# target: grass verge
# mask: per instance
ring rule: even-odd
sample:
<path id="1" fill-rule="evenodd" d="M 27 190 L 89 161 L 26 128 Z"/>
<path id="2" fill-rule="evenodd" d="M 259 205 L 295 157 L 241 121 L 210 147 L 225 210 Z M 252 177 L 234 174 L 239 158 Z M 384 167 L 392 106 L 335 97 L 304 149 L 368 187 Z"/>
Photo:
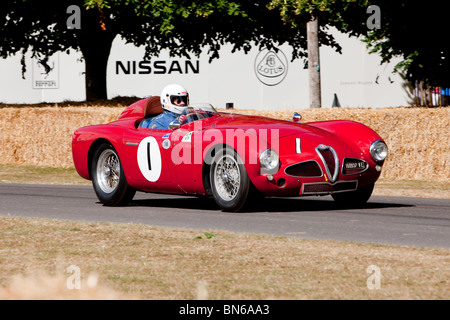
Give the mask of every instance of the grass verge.
<path id="1" fill-rule="evenodd" d="M 316 240 L 308 240 L 260 235 L 237 234 L 221 231 L 207 230 L 203 232 L 155 227 L 135 224 L 69 222 L 52 220 L 0 217 L 0 299 L 36 298 L 41 299 L 108 299 L 298 299 L 448 299 L 450 290 L 450 251 L 442 249 L 427 249 Z M 73 290 L 69 288 L 76 268 L 79 272 L 81 288 Z M 378 270 L 379 282 L 375 281 L 373 267 Z"/>
<path id="2" fill-rule="evenodd" d="M 0 164 L 0 183 L 27 183 L 58 184 L 87 185 L 91 185 L 91 182 L 80 177 L 74 168 L 56 168 L 32 166 L 5 164 Z M 374 195 L 405 196 L 422 197 L 450 199 L 450 181 L 426 181 L 422 180 L 390 179 L 383 178 L 378 180 L 375 186 Z"/>
<path id="3" fill-rule="evenodd" d="M 413 248 L 331 241 L 307 240 L 259 235 L 246 235 L 208 229 L 203 232 L 164 228 L 133 224 L 67 222 L 53 220 L 0 217 L 0 299 L 232 299 L 448 299 L 450 290 L 450 250 Z M 0 182 L 10 183 L 91 184 L 78 176 L 75 169 L 67 169 L 0 164 Z M 448 197 L 449 183 L 441 182 L 381 179 L 377 184 L 375 194 L 400 195 L 413 195 L 417 193 L 423 196 Z M 75 266 L 80 272 L 82 289 L 70 290 L 68 284 L 73 275 L 67 269 Z M 374 275 L 371 266 L 378 268 L 381 276 L 378 289 L 370 289 Z"/>
<path id="4" fill-rule="evenodd" d="M 4 164 L 0 164 L 0 183 L 13 183 L 36 184 L 48 184 L 71 185 L 90 185 L 91 182 L 80 177 L 74 168 L 59 168 L 45 167 L 21 165 Z"/>

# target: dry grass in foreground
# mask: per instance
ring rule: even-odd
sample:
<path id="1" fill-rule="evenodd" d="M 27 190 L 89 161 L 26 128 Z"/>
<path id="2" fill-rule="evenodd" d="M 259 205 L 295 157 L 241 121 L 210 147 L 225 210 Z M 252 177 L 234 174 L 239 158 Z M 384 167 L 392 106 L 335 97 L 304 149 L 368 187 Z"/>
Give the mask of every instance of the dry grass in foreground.
<path id="1" fill-rule="evenodd" d="M 329 241 L 303 240 L 291 238 L 236 234 L 228 232 L 205 230 L 205 232 L 163 228 L 132 224 L 67 222 L 48 220 L 0 217 L 0 299 L 214 299 L 448 299 L 450 291 L 450 250 L 438 249 L 426 249 Z M 80 269 L 81 289 L 68 289 L 68 279 L 74 274 L 66 272 L 70 265 Z M 368 285 L 376 286 L 370 266 L 378 267 L 381 275 L 378 289 L 369 289 Z"/>

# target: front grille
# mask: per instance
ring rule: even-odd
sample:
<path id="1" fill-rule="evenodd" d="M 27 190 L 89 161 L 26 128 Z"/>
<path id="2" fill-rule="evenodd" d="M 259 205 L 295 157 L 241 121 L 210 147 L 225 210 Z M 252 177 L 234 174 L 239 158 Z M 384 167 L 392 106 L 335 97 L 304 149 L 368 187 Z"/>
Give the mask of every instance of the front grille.
<path id="1" fill-rule="evenodd" d="M 357 181 L 345 181 L 341 182 L 337 182 L 333 184 L 324 182 L 325 183 L 319 183 L 303 184 L 302 194 L 328 194 L 332 193 L 349 191 L 353 191 L 357 189 Z"/>
<path id="2" fill-rule="evenodd" d="M 332 147 L 326 146 L 322 144 L 320 144 L 317 148 L 316 146 L 316 151 L 323 163 L 325 168 L 328 175 L 329 180 L 332 182 L 336 181 L 337 177 L 338 177 L 339 161 L 336 153 Z"/>
<path id="3" fill-rule="evenodd" d="M 285 173 L 288 175 L 298 177 L 321 177 L 323 174 L 321 169 L 319 165 L 316 161 L 310 160 L 312 161 L 307 161 L 295 164 L 290 166 L 285 169 Z"/>
<path id="4" fill-rule="evenodd" d="M 324 160 L 326 165 L 331 173 L 334 173 L 336 168 L 335 163 L 335 159 L 330 149 L 319 149 L 319 152 L 322 156 Z"/>

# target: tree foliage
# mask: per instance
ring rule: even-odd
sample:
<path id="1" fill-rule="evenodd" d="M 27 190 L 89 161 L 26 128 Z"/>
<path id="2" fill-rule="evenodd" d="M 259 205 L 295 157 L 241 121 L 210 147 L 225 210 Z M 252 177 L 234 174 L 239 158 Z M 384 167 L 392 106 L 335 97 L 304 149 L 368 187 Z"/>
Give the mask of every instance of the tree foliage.
<path id="1" fill-rule="evenodd" d="M 274 47 L 287 42 L 293 47 L 293 58 L 305 56 L 306 41 L 304 28 L 292 28 L 282 22 L 278 12 L 267 9 L 268 0 L 256 2 L 247 0 L 176 0 L 5 0 L 0 7 L 0 57 L 5 58 L 13 54 L 31 52 L 33 57 L 44 60 L 55 52 L 73 49 L 82 52 L 86 67 L 86 90 L 88 99 L 106 98 L 106 66 L 112 43 L 115 37 L 119 35 L 129 43 L 145 47 L 145 59 L 158 55 L 165 48 L 174 56 L 182 56 L 199 55 L 205 48 L 211 59 L 218 58 L 221 47 L 226 43 L 233 44 L 233 51 L 240 50 L 249 51 L 252 46 L 265 47 Z M 81 8 L 81 29 L 68 29 L 67 24 L 68 15 L 66 11 L 71 4 Z M 334 42 L 327 43 L 336 46 Z"/>
<path id="2" fill-rule="evenodd" d="M 394 57 L 401 57 L 402 61 L 396 65 L 395 71 L 401 72 L 410 81 L 422 81 L 429 86 L 450 86 L 450 80 L 448 76 L 450 69 L 450 47 L 447 42 L 448 22 L 448 13 L 444 0 L 432 0 L 422 3 L 405 0 L 365 0 L 361 1 L 351 0 L 273 0 L 269 6 L 278 11 L 284 21 L 295 28 L 300 27 L 304 20 L 305 16 L 318 16 L 323 29 L 332 26 L 343 32 L 353 36 L 360 36 L 372 53 L 380 54 L 383 63 L 391 61 Z M 372 5 L 377 5 L 381 13 L 380 28 L 368 29 L 367 22 L 369 15 L 366 9 Z"/>
<path id="3" fill-rule="evenodd" d="M 380 54 L 384 62 L 389 61 L 394 57 L 399 56 L 404 60 L 397 65 L 398 70 L 403 72 L 408 79 L 422 81 L 429 86 L 435 86 L 450 87 L 450 47 L 448 43 L 448 11 L 444 1 L 430 0 L 425 3 L 419 3 L 405 0 L 397 1 L 378 0 L 372 2 L 380 7 L 382 15 L 381 20 L 381 29 L 374 29 L 367 34 L 364 40 L 373 51 Z"/>
<path id="4" fill-rule="evenodd" d="M 441 5 L 443 1 L 431 0 L 424 6 L 418 7 L 416 3 L 405 0 L 390 1 L 386 0 L 264 0 L 260 1 L 238 0 L 3 0 L 0 9 L 0 57 L 4 58 L 18 53 L 24 56 L 29 51 L 34 58 L 41 59 L 44 65 L 47 58 L 56 52 L 72 50 L 81 51 L 86 65 L 86 90 L 88 99 L 106 98 L 106 66 L 112 43 L 116 36 L 121 36 L 126 42 L 145 47 L 145 59 L 149 59 L 166 49 L 174 56 L 199 55 L 206 50 L 211 60 L 217 58 L 224 43 L 232 44 L 232 51 L 241 50 L 247 52 L 253 47 L 276 47 L 287 42 L 292 48 L 292 59 L 307 57 L 306 24 L 313 17 L 319 17 L 321 25 L 319 36 L 320 43 L 342 50 L 328 31 L 328 27 L 332 26 L 345 33 L 355 36 L 362 36 L 371 50 L 380 54 L 384 62 L 390 61 L 393 57 L 400 56 L 404 59 L 397 67 L 411 80 L 422 80 L 431 85 L 449 86 L 448 74 L 449 68 L 449 50 L 445 38 L 447 29 L 446 12 Z M 373 3 L 381 8 L 381 29 L 370 30 L 367 26 L 367 7 Z M 67 9 L 71 4 L 81 8 L 81 29 L 71 29 L 67 28 Z"/>

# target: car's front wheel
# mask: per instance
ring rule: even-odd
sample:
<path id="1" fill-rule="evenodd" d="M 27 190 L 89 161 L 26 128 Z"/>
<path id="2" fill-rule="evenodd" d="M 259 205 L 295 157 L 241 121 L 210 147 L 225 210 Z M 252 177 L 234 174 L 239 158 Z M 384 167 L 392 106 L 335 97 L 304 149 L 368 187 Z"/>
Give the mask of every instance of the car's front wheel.
<path id="1" fill-rule="evenodd" d="M 361 187 L 354 191 L 338 193 L 332 194 L 333 199 L 341 206 L 352 207 L 360 207 L 364 205 L 368 201 L 372 194 L 374 187 L 374 183 L 369 184 L 369 185 Z"/>
<path id="2" fill-rule="evenodd" d="M 212 193 L 216 202 L 222 210 L 235 212 L 240 210 L 245 203 L 249 194 L 250 186 L 251 184 L 245 168 L 239 156 L 235 150 L 224 148 L 217 152 L 210 168 L 210 180 Z"/>
<path id="3" fill-rule="evenodd" d="M 112 145 L 108 143 L 103 143 L 95 150 L 92 163 L 91 164 L 91 177 L 94 189 L 97 196 L 101 203 L 108 206 L 126 205 L 131 201 L 135 194 L 136 190 L 128 185 L 123 169 L 122 165 L 116 151 Z"/>

